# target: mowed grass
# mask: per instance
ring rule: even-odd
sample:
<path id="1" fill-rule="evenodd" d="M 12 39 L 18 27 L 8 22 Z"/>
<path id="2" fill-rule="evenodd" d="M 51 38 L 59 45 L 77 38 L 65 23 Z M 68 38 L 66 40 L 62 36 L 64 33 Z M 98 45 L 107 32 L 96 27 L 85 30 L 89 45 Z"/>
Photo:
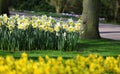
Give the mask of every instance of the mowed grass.
<path id="1" fill-rule="evenodd" d="M 37 58 L 39 56 L 45 57 L 47 55 L 51 57 L 56 57 L 61 56 L 65 58 L 72 58 L 79 54 L 79 55 L 88 56 L 90 54 L 97 54 L 103 56 L 113 56 L 115 57 L 120 54 L 120 41 L 105 39 L 101 39 L 97 40 L 79 40 L 78 46 L 77 47 L 77 51 L 63 51 L 47 50 L 31 51 L 13 51 L 15 52 L 11 51 L 13 52 L 9 51 L 0 51 L 0 56 L 6 57 L 4 56 L 9 55 L 11 55 L 17 58 L 19 58 L 21 54 L 21 53 L 26 52 L 28 54 L 29 58 Z"/>
<path id="2" fill-rule="evenodd" d="M 91 53 L 97 53 L 98 55 L 107 56 L 118 56 L 116 55 L 120 54 L 120 41 L 107 39 L 100 39 L 98 40 L 80 40 L 79 43 L 79 50 L 83 51 L 85 54 L 85 52 L 89 54 L 89 53 L 93 54 Z"/>

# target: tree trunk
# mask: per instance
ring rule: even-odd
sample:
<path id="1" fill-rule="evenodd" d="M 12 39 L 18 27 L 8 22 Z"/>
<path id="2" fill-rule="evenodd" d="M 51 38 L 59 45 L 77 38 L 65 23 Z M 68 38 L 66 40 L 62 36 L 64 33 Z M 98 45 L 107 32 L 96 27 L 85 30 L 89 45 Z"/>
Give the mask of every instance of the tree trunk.
<path id="1" fill-rule="evenodd" d="M 114 17 L 114 23 L 117 23 L 117 18 L 119 6 L 118 0 L 115 0 L 115 4 Z"/>
<path id="2" fill-rule="evenodd" d="M 45 0 L 47 3 L 55 7 L 55 9 L 57 13 L 61 13 L 64 12 L 65 6 L 67 2 L 67 0 Z"/>
<path id="3" fill-rule="evenodd" d="M 9 16 L 8 4 L 8 0 L 0 0 L 0 14 L 7 14 Z"/>
<path id="4" fill-rule="evenodd" d="M 58 6 L 56 6 L 56 11 L 57 13 L 61 13 L 61 8 Z"/>
<path id="5" fill-rule="evenodd" d="M 83 0 L 83 7 L 82 18 L 83 22 L 82 25 L 82 29 L 81 38 L 84 39 L 96 39 L 100 38 L 99 31 L 98 27 L 99 29 L 99 14 L 100 0 Z"/>
<path id="6" fill-rule="evenodd" d="M 64 12 L 64 9 L 67 2 L 66 0 L 60 0 L 62 1 L 58 2 L 58 5 L 56 2 L 55 7 L 57 13 L 61 13 Z"/>
<path id="7" fill-rule="evenodd" d="M 120 25 L 120 0 L 116 0 L 116 8 L 115 15 L 116 23 L 119 23 Z"/>
<path id="8" fill-rule="evenodd" d="M 120 24 L 120 6 L 118 10 L 118 14 L 117 17 L 118 15 L 117 19 L 117 23 Z"/>

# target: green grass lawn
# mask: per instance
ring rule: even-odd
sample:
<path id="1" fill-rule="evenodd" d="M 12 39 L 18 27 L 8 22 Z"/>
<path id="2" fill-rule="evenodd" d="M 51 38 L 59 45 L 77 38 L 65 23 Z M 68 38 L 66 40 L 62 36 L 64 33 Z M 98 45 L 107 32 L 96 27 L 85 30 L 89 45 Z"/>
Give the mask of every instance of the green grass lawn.
<path id="1" fill-rule="evenodd" d="M 114 40 L 105 39 L 102 39 L 98 40 L 80 40 L 79 45 L 79 50 L 83 51 L 85 53 L 86 51 L 86 54 L 93 53 L 97 53 L 98 55 L 107 56 L 118 56 L 116 55 L 120 54 L 120 41 Z"/>
<path id="2" fill-rule="evenodd" d="M 120 41 L 111 40 L 105 39 L 100 39 L 98 40 L 79 40 L 78 49 L 77 51 L 61 51 L 49 50 L 33 51 L 27 51 L 25 52 L 28 53 L 28 54 L 30 58 L 37 58 L 39 56 L 43 56 L 43 57 L 47 55 L 51 57 L 54 57 L 61 56 L 65 58 L 70 58 L 74 57 L 79 54 L 85 56 L 89 55 L 90 54 L 96 54 L 104 56 L 115 56 L 115 57 L 120 54 Z M 0 51 L 0 55 L 5 57 L 7 55 L 12 55 L 17 58 L 19 58 L 21 53 L 24 52 L 26 51 L 17 51 L 16 52 L 4 51 Z"/>

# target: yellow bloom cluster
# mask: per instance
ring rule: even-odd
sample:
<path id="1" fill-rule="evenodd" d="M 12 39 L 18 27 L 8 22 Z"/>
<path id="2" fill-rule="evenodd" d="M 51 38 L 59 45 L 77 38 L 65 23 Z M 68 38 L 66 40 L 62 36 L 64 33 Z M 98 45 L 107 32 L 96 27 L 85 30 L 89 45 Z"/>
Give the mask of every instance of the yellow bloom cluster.
<path id="1" fill-rule="evenodd" d="M 120 56 L 119 56 L 116 58 L 112 57 L 108 57 L 104 58 L 101 56 L 99 56 L 91 54 L 87 57 L 85 57 L 78 55 L 74 58 L 64 60 L 62 57 L 52 58 L 48 57 L 50 56 L 45 56 L 45 58 L 41 57 L 38 58 L 38 60 L 34 61 L 30 59 L 28 59 L 28 55 L 25 53 L 23 53 L 20 58 L 21 59 L 15 59 L 11 56 L 6 56 L 6 58 L 0 57 L 0 74 L 120 74 Z"/>
<path id="2" fill-rule="evenodd" d="M 3 16 L 0 16 L 0 28 L 3 24 L 4 25 L 8 27 L 10 31 L 14 29 L 14 28 L 16 25 L 18 29 L 26 30 L 28 27 L 32 25 L 33 28 L 39 28 L 41 30 L 53 32 L 53 31 L 58 32 L 62 29 L 63 29 L 69 32 L 78 32 L 80 30 L 81 22 L 77 21 L 73 21 L 72 19 L 68 19 L 67 23 L 66 21 L 64 21 L 60 20 L 60 21 L 54 18 L 50 17 L 48 17 L 45 15 L 38 17 L 34 16 L 30 17 L 24 16 L 14 15 L 16 16 L 11 16 L 10 18 L 6 16 L 8 15 L 4 14 Z"/>

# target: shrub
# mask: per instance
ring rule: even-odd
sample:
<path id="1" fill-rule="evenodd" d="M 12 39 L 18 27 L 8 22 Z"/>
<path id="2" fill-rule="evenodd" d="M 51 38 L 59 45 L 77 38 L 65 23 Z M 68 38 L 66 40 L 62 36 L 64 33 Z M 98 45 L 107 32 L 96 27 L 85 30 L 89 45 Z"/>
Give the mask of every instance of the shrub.
<path id="1" fill-rule="evenodd" d="M 32 11 L 45 12 L 55 12 L 55 8 L 46 3 L 45 0 L 11 0 L 10 2 L 10 6 L 11 8 L 15 8 L 17 10 L 25 10 Z"/>

